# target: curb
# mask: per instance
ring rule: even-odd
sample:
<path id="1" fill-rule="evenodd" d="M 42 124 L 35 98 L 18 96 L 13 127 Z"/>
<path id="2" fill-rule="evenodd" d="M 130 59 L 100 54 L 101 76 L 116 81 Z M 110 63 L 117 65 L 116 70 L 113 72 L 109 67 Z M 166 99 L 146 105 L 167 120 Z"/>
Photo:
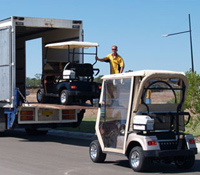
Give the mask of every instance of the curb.
<path id="1" fill-rule="evenodd" d="M 92 141 L 97 139 L 96 135 L 94 133 L 90 133 L 76 132 L 70 131 L 56 130 L 52 129 L 48 131 L 48 135 L 60 136 L 68 138 L 72 138 L 83 139 Z"/>
<path id="2" fill-rule="evenodd" d="M 63 136 L 61 137 L 72 138 L 83 139 L 92 141 L 97 139 L 96 135 L 94 133 L 90 133 L 76 132 L 70 131 L 56 130 L 52 129 L 48 131 L 49 136 L 50 135 Z M 200 143 L 196 143 L 196 148 L 197 146 L 198 153 L 200 153 Z"/>

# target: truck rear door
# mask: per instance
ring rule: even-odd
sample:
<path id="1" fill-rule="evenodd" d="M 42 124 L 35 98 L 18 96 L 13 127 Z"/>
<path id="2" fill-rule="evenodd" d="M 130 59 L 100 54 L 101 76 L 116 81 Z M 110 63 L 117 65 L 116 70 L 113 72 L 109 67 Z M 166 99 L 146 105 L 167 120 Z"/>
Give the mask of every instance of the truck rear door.
<path id="1" fill-rule="evenodd" d="M 1 84 L 0 91 L 0 106 L 2 103 L 11 102 L 12 90 L 11 91 L 12 85 L 11 86 L 12 74 L 12 62 L 11 55 L 12 57 L 11 50 L 11 27 L 8 27 L 0 29 L 0 80 Z"/>

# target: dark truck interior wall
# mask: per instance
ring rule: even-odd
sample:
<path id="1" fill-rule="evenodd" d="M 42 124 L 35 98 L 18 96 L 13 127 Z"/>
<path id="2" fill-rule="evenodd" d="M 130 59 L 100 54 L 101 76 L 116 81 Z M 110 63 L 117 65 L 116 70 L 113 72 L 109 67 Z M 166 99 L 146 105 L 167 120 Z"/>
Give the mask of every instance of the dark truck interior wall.
<path id="1" fill-rule="evenodd" d="M 25 90 L 26 75 L 25 70 L 26 72 L 25 68 L 26 66 L 25 53 L 25 43 L 26 42 L 22 41 L 17 40 L 17 44 L 18 42 L 16 49 L 16 87 L 19 88 L 19 89 L 25 97 L 25 92 L 26 88 Z"/>
<path id="2" fill-rule="evenodd" d="M 45 33 L 44 33 L 42 41 L 43 49 L 43 59 L 47 58 L 47 62 L 66 62 L 71 61 L 68 57 L 68 53 L 67 49 L 49 49 L 49 47 L 47 52 L 46 50 L 48 49 L 44 47 L 46 46 L 44 45 L 52 43 L 70 41 L 75 40 L 79 40 L 79 30 L 75 29 L 58 29 L 56 30 L 49 31 Z M 76 55 L 75 61 L 79 62 L 79 55 Z"/>
<path id="3" fill-rule="evenodd" d="M 28 27 L 22 26 L 16 26 L 16 85 L 25 97 L 26 87 L 26 50 L 25 45 L 26 47 L 26 41 L 33 39 L 40 38 L 42 38 L 42 58 L 41 62 L 43 63 L 44 57 L 45 57 L 46 49 L 44 46 L 49 43 L 61 42 L 73 40 L 79 40 L 79 30 L 77 29 L 67 29 L 47 28 Z M 58 55 L 58 52 L 61 50 L 57 50 L 48 57 L 49 61 L 52 62 L 59 61 L 57 62 L 66 60 L 67 52 L 68 51 L 64 50 Z"/>

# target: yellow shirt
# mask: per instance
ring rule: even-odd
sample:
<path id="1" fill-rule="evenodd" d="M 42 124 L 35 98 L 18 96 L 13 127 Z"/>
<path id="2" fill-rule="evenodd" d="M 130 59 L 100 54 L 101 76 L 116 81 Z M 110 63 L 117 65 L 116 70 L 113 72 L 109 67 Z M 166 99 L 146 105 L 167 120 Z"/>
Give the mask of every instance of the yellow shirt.
<path id="1" fill-rule="evenodd" d="M 117 54 L 117 55 L 114 59 L 113 56 L 114 55 L 110 54 L 108 55 L 104 58 L 104 61 L 107 62 L 107 61 L 110 62 L 110 72 L 111 74 L 115 74 L 119 73 L 120 68 L 118 67 L 124 67 L 125 65 L 123 60 L 121 56 Z"/>
<path id="2" fill-rule="evenodd" d="M 147 99 L 151 99 L 151 90 L 149 88 L 146 93 L 146 97 Z"/>

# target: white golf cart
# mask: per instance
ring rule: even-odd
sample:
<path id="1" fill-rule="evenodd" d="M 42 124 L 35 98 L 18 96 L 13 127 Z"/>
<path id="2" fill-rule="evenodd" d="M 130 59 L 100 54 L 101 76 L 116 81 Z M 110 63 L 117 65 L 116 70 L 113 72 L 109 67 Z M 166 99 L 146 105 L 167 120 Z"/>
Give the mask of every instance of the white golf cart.
<path id="1" fill-rule="evenodd" d="M 191 168 L 195 161 L 195 154 L 197 154 L 197 150 L 194 138 L 192 135 L 186 134 L 184 132 L 185 125 L 189 123 L 190 115 L 188 112 L 184 112 L 183 108 L 188 86 L 188 82 L 186 77 L 183 73 L 168 71 L 137 71 L 120 74 L 107 75 L 102 78 L 103 82 L 98 111 L 96 124 L 95 128 L 98 140 L 93 141 L 90 145 L 89 153 L 90 157 L 93 162 L 103 162 L 106 157 L 106 153 L 120 153 L 126 155 L 129 160 L 131 168 L 135 171 L 143 171 L 148 170 L 149 166 L 157 159 L 166 163 L 170 163 L 174 162 L 178 168 L 185 169 Z"/>

